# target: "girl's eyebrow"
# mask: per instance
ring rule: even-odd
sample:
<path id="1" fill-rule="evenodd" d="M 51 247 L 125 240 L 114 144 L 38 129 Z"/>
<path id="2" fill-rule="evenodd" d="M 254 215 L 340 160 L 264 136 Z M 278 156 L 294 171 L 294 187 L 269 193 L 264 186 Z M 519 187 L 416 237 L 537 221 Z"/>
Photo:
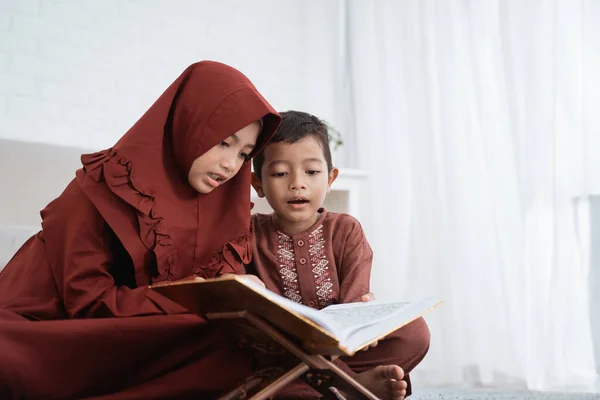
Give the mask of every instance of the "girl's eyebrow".
<path id="1" fill-rule="evenodd" d="M 241 142 L 240 141 L 239 137 L 234 133 L 231 137 L 237 143 Z M 253 149 L 255 146 L 255 144 L 249 143 L 245 145 L 244 148 L 248 148 Z"/>

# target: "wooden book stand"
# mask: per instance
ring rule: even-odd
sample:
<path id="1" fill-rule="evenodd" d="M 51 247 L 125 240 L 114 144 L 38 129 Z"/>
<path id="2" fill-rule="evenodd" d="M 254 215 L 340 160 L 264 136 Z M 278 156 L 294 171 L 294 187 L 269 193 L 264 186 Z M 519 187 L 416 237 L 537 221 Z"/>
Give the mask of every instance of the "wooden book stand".
<path id="1" fill-rule="evenodd" d="M 309 354 L 264 320 L 248 311 L 232 312 L 209 313 L 205 316 L 210 320 L 232 322 L 246 332 L 253 332 L 250 339 L 260 343 L 265 343 L 265 337 L 272 342 L 263 351 L 268 354 L 273 348 L 273 344 L 278 344 L 290 357 L 294 357 L 300 361 L 296 366 L 286 371 L 282 368 L 270 368 L 259 371 L 251 376 L 240 386 L 223 396 L 218 400 L 240 400 L 244 399 L 257 400 L 265 400 L 271 398 L 287 385 L 300 377 L 323 395 L 323 399 L 343 400 L 378 400 L 378 398 L 332 362 L 340 356 L 333 356 L 329 359 L 322 355 Z"/>
<path id="2" fill-rule="evenodd" d="M 246 345 L 258 353 L 257 358 L 269 359 L 268 355 L 277 354 L 279 360 L 273 368 L 264 369 L 252 375 L 238 388 L 224 396 L 223 400 L 242 399 L 263 400 L 275 395 L 287 385 L 299 378 L 304 380 L 327 399 L 376 400 L 376 396 L 332 362 L 341 356 L 352 356 L 359 348 L 355 346 L 350 349 L 330 332 L 307 317 L 309 309 L 303 310 L 286 299 L 282 299 L 266 289 L 258 287 L 237 276 L 227 276 L 208 280 L 171 282 L 152 286 L 150 288 L 185 307 L 191 312 L 215 323 L 234 325 L 234 329 L 227 329 L 229 333 L 240 334 L 235 340 L 246 337 Z M 383 337 L 440 304 L 428 301 L 415 303 L 411 314 L 406 315 L 403 321 L 393 321 L 395 326 L 383 325 L 387 331 L 382 329 L 378 338 Z M 372 341 L 378 340 L 372 336 Z"/>

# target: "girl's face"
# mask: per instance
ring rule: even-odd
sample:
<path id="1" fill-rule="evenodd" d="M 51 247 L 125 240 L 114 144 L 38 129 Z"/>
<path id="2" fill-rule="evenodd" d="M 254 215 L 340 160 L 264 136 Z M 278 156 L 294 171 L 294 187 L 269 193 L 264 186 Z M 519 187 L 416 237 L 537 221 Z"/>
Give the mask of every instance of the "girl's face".
<path id="1" fill-rule="evenodd" d="M 253 150 L 260 132 L 260 123 L 256 121 L 241 129 L 194 160 L 188 175 L 188 180 L 191 186 L 198 192 L 203 194 L 207 194 L 233 177 L 238 173 L 244 162 L 249 159 L 249 155 Z"/>

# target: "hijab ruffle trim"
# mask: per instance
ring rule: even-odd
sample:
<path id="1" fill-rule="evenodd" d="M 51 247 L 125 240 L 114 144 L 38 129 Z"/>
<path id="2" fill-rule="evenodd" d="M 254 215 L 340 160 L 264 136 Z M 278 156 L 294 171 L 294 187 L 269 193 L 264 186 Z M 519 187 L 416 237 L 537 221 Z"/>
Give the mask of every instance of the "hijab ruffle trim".
<path id="1" fill-rule="evenodd" d="M 173 280 L 178 259 L 178 254 L 168 229 L 161 216 L 154 211 L 155 199 L 154 194 L 147 191 L 132 172 L 131 162 L 120 155 L 117 150 L 109 149 L 103 151 L 83 156 L 82 160 L 86 173 L 96 182 L 105 182 L 109 189 L 117 196 L 135 209 L 140 229 L 140 237 L 145 246 L 155 254 L 157 262 L 157 269 L 158 275 L 152 278 L 152 282 L 168 281 Z M 244 264 L 249 264 L 252 258 L 251 232 L 240 236 L 224 245 L 212 258 L 207 264 L 193 270 L 194 275 L 209 278 L 228 273 L 237 274 L 242 273 Z"/>
<path id="2" fill-rule="evenodd" d="M 82 160 L 85 171 L 91 178 L 97 182 L 105 181 L 109 189 L 116 195 L 135 209 L 139 224 L 141 240 L 148 249 L 154 252 L 156 259 L 158 276 L 151 279 L 155 281 L 171 280 L 175 272 L 171 270 L 177 265 L 178 254 L 167 227 L 161 216 L 157 214 L 154 208 L 155 204 L 155 195 L 147 191 L 132 172 L 131 162 L 123 157 L 115 149 L 109 149 L 99 152 L 82 156 Z"/>

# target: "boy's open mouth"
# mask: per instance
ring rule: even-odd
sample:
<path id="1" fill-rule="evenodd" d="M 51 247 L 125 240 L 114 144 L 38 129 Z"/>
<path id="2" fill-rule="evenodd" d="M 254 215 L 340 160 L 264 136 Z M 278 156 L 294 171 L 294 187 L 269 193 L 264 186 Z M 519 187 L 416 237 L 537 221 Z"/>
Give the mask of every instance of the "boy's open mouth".
<path id="1" fill-rule="evenodd" d="M 309 200 L 304 198 L 293 198 L 288 201 L 288 204 L 304 204 L 309 202 Z"/>

